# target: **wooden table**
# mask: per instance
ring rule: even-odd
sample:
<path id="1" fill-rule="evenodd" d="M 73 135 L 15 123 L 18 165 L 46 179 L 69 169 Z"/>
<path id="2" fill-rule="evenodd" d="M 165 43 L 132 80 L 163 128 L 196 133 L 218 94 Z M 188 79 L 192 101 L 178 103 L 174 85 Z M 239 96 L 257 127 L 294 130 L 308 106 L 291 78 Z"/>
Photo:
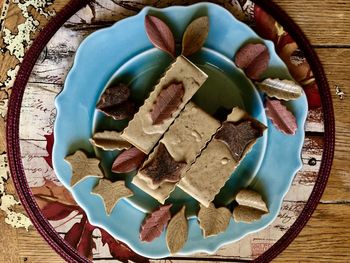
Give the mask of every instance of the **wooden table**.
<path id="1" fill-rule="evenodd" d="M 306 1 L 298 0 L 275 0 L 299 25 L 304 31 L 315 48 L 324 66 L 329 82 L 333 99 L 336 122 L 336 145 L 335 156 L 332 170 L 327 187 L 321 201 L 309 222 L 292 244 L 274 261 L 279 262 L 350 262 L 350 256 L 350 132 L 350 34 L 350 3 L 346 0 L 321 1 L 313 0 Z M 0 240 L 2 251 L 0 249 L 0 262 L 62 262 L 61 258 L 50 248 L 33 228 L 28 232 L 22 229 L 14 229 L 4 223 L 4 217 L 0 212 Z M 11 20 L 11 28 L 16 29 L 16 23 L 20 23 L 20 19 L 14 19 L 21 9 L 16 8 L 10 8 L 6 16 L 5 23 Z M 6 77 L 6 73 L 10 64 L 14 65 L 17 61 L 7 61 L 0 65 L 0 77 L 2 82 Z M 346 94 L 344 99 L 340 100 L 335 93 L 334 85 L 339 85 Z M 66 1 L 56 0 L 49 8 L 53 10 L 60 10 Z M 44 15 L 38 15 L 37 19 L 41 21 L 40 27 L 44 26 L 47 20 Z M 7 192 L 15 192 L 10 182 L 7 186 Z M 4 137 L 4 127 L 0 126 L 0 138 Z M 34 31 L 31 37 L 35 37 Z"/>

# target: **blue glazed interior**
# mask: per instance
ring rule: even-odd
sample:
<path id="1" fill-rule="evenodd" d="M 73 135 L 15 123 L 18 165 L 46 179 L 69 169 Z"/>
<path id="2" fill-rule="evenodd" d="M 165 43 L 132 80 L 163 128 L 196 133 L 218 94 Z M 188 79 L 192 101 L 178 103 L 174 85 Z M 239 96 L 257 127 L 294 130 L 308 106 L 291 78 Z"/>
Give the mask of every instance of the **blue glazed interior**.
<path id="1" fill-rule="evenodd" d="M 94 155 L 95 150 L 88 141 L 95 130 L 106 128 L 122 129 L 127 123 L 111 121 L 95 111 L 95 106 L 107 83 L 120 80 L 131 83 L 133 99 L 141 104 L 151 88 L 157 81 L 171 61 L 164 53 L 153 49 L 145 33 L 143 23 L 145 14 L 154 14 L 168 22 L 176 37 L 179 42 L 187 24 L 194 18 L 203 15 L 208 15 L 210 19 L 210 31 L 203 51 L 189 59 L 209 73 L 208 92 L 204 85 L 193 100 L 212 114 L 217 104 L 231 103 L 245 109 L 254 117 L 268 125 L 268 130 L 238 168 L 219 196 L 217 202 L 227 203 L 240 186 L 246 186 L 249 182 L 252 188 L 261 192 L 268 204 L 270 213 L 254 224 L 236 223 L 232 219 L 226 232 L 217 236 L 204 239 L 195 216 L 189 219 L 189 239 L 180 254 L 191 254 L 197 252 L 213 253 L 221 246 L 239 239 L 249 233 L 257 231 L 267 226 L 277 215 L 284 197 L 296 172 L 301 168 L 301 150 L 304 139 L 304 126 L 307 110 L 307 104 L 305 96 L 285 104 L 296 116 L 299 128 L 295 136 L 287 136 L 277 131 L 265 117 L 260 96 L 250 82 L 229 60 L 245 42 L 265 42 L 269 49 L 271 56 L 268 70 L 264 73 L 265 77 L 291 78 L 285 66 L 275 53 L 272 42 L 262 40 L 247 26 L 237 21 L 228 11 L 214 4 L 202 3 L 187 7 L 176 6 L 164 9 L 145 8 L 136 16 L 123 20 L 108 28 L 95 32 L 85 39 L 77 51 L 73 67 L 67 77 L 64 89 L 56 99 L 57 115 L 55 126 L 55 142 L 53 152 L 53 165 L 59 179 L 72 193 L 79 204 L 86 212 L 91 223 L 105 229 L 117 238 L 125 242 L 138 253 L 153 258 L 169 256 L 165 240 L 165 233 L 151 243 L 144 243 L 139 240 L 139 228 L 145 216 L 144 212 L 156 206 L 156 202 L 141 191 L 136 189 L 136 197 L 121 200 L 113 210 L 110 216 L 106 215 L 102 201 L 99 196 L 89 194 L 96 183 L 96 178 L 88 178 L 73 188 L 69 186 L 71 170 L 63 158 L 80 148 Z M 232 101 L 226 98 L 223 102 L 219 97 L 214 101 L 212 83 L 223 81 L 221 74 L 227 75 L 228 91 L 233 93 Z M 195 210 L 196 203 L 179 191 L 171 197 L 173 202 L 187 202 L 189 215 Z M 109 172 L 110 161 L 114 156 L 97 151 L 98 156 L 103 156 L 105 170 Z M 126 175 L 129 182 L 132 175 Z M 226 73 L 232 70 L 231 75 Z M 225 88 L 220 91 L 225 93 Z"/>

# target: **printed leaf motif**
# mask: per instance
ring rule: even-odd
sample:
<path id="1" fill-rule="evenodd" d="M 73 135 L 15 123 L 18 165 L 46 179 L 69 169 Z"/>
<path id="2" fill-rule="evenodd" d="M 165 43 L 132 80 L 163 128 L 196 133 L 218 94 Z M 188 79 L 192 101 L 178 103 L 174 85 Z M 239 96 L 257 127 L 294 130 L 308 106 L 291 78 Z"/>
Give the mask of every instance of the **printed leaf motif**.
<path id="1" fill-rule="evenodd" d="M 92 249 L 96 248 L 96 245 L 92 237 L 93 230 L 96 228 L 90 224 L 87 220 L 85 213 L 80 223 L 75 223 L 71 229 L 67 232 L 64 238 L 66 242 L 70 244 L 71 246 L 77 250 L 80 255 L 82 255 L 87 258 L 92 260 L 93 255 L 92 253 Z"/>
<path id="2" fill-rule="evenodd" d="M 176 84 L 174 83 L 162 89 L 158 96 L 156 101 L 151 112 L 150 111 L 153 125 L 161 124 L 165 120 L 171 117 L 172 113 L 177 110 L 178 106 L 181 104 L 183 95 L 185 91 L 182 83 L 178 83 Z"/>
<path id="3" fill-rule="evenodd" d="M 101 148 L 106 151 L 121 150 L 127 149 L 131 147 L 131 144 L 122 138 L 120 137 L 121 133 L 114 131 L 102 131 L 104 132 L 99 132 L 94 134 L 90 141 L 94 146 Z"/>
<path id="4" fill-rule="evenodd" d="M 46 219 L 53 221 L 61 220 L 69 216 L 72 212 L 77 210 L 77 206 L 69 206 L 56 201 L 48 203 L 45 207 L 43 207 L 41 211 L 43 215 L 44 215 Z"/>
<path id="5" fill-rule="evenodd" d="M 140 172 L 146 179 L 151 180 L 153 186 L 156 188 L 162 183 L 166 181 L 171 182 L 178 182 L 181 178 L 181 173 L 182 169 L 187 165 L 183 162 L 176 162 L 169 153 L 163 143 L 159 143 L 157 151 L 152 160 L 145 165 Z"/>
<path id="6" fill-rule="evenodd" d="M 312 83 L 304 87 L 304 91 L 306 95 L 308 101 L 308 105 L 310 109 L 316 109 L 322 107 L 320 94 L 316 83 Z"/>
<path id="7" fill-rule="evenodd" d="M 97 108 L 100 109 L 107 108 L 124 102 L 128 99 L 130 95 L 130 91 L 129 87 L 122 83 L 107 88 L 102 95 L 97 105 Z"/>
<path id="8" fill-rule="evenodd" d="M 149 260 L 137 254 L 133 251 L 125 244 L 113 238 L 109 233 L 102 229 L 99 229 L 101 233 L 101 237 L 102 243 L 103 245 L 107 244 L 110 252 L 113 257 L 114 258 L 124 263 L 132 262 L 145 263 L 149 263 Z"/>
<path id="9" fill-rule="evenodd" d="M 208 35 L 209 29 L 209 19 L 207 16 L 203 16 L 196 19 L 187 27 L 183 37 L 182 44 L 182 55 L 187 56 L 189 56 L 195 53 L 201 49 Z"/>
<path id="10" fill-rule="evenodd" d="M 111 212 L 120 199 L 124 197 L 129 197 L 133 195 L 133 193 L 130 189 L 125 186 L 125 182 L 123 181 L 112 182 L 106 179 L 101 179 L 98 185 L 93 189 L 92 193 L 98 195 L 103 199 L 106 211 L 106 212 L 109 216 Z"/>
<path id="11" fill-rule="evenodd" d="M 102 112 L 106 114 L 106 115 L 111 117 L 115 120 L 124 120 L 132 117 L 134 114 L 136 110 L 135 105 L 133 102 L 129 101 L 125 101 L 125 102 L 108 107 L 102 108 L 97 108 Z"/>
<path id="12" fill-rule="evenodd" d="M 44 185 L 37 187 L 31 187 L 31 190 L 35 198 L 35 200 L 42 211 L 45 217 L 50 220 L 56 220 L 55 217 L 59 214 L 64 214 L 64 212 L 60 210 L 67 210 L 71 212 L 75 210 L 78 210 L 78 206 L 75 201 L 71 194 L 63 185 L 59 185 L 46 179 Z M 51 211 L 55 209 L 55 212 Z"/>
<path id="13" fill-rule="evenodd" d="M 231 214 L 230 210 L 224 207 L 219 208 L 215 208 L 214 204 L 210 203 L 209 207 L 207 208 L 201 204 L 200 205 L 200 210 L 198 214 L 198 219 L 200 223 L 200 227 L 203 231 L 203 236 L 206 238 L 210 236 L 214 236 L 225 231 L 227 228 L 229 224 L 231 216 Z"/>
<path id="14" fill-rule="evenodd" d="M 268 212 L 268 209 L 260 194 L 255 191 L 247 189 L 243 189 L 237 194 L 235 199 L 239 205 L 246 206 L 256 209 L 266 212 Z"/>
<path id="15" fill-rule="evenodd" d="M 270 97 L 274 97 L 278 99 L 285 100 L 293 100 L 299 98 L 302 94 L 302 88 L 297 84 L 293 81 L 287 80 L 273 79 L 269 78 L 259 83 L 257 83 L 258 87 L 263 91 Z"/>
<path id="16" fill-rule="evenodd" d="M 254 126 L 251 120 L 247 120 L 237 124 L 230 122 L 224 122 L 222 126 L 215 136 L 216 139 L 221 141 L 227 145 L 232 155 L 233 159 L 237 162 L 239 162 L 243 155 L 248 145 L 262 135 L 261 130 Z"/>
<path id="17" fill-rule="evenodd" d="M 145 20 L 145 25 L 147 36 L 154 46 L 166 52 L 172 56 L 172 57 L 176 57 L 175 50 L 175 40 L 172 32 L 166 23 L 165 23 L 160 19 L 154 16 L 148 15 L 146 15 Z"/>
<path id="18" fill-rule="evenodd" d="M 156 238 L 160 236 L 164 229 L 167 225 L 171 217 L 170 209 L 172 206 L 172 204 L 169 205 L 161 206 L 156 210 L 151 213 L 148 218 L 146 218 L 140 229 L 140 239 L 141 241 L 150 242 Z"/>
<path id="19" fill-rule="evenodd" d="M 262 197 L 258 192 L 251 190 L 247 189 L 243 189 L 236 195 L 235 199 L 238 204 L 238 206 L 234 208 L 233 217 L 236 222 L 240 222 L 251 223 L 258 220 L 265 214 L 269 212 L 265 202 L 263 201 Z"/>
<path id="20" fill-rule="evenodd" d="M 87 177 L 97 177 L 102 178 L 103 174 L 99 166 L 100 161 L 98 159 L 94 158 L 88 158 L 84 152 L 80 150 L 78 150 L 72 155 L 66 157 L 65 159 L 71 166 L 72 170 L 72 174 L 71 181 L 70 183 L 72 187 Z"/>
<path id="21" fill-rule="evenodd" d="M 171 254 L 174 254 L 178 252 L 185 244 L 187 240 L 188 236 L 188 225 L 187 220 L 185 214 L 185 205 L 171 220 L 167 228 L 166 239 L 167 245 L 169 250 Z"/>
<path id="22" fill-rule="evenodd" d="M 296 119 L 292 113 L 278 100 L 271 100 L 267 98 L 266 100 L 265 107 L 266 114 L 268 117 L 272 122 L 277 129 L 284 133 L 288 135 L 294 135 L 296 132 L 297 128 L 297 124 Z"/>
<path id="23" fill-rule="evenodd" d="M 135 170 L 140 167 L 147 155 L 135 147 L 131 147 L 131 148 L 124 151 L 120 154 L 119 154 L 115 160 L 112 165 L 112 172 L 117 173 L 127 173 Z"/>
<path id="24" fill-rule="evenodd" d="M 52 133 L 50 134 L 44 135 L 44 136 L 46 140 L 46 150 L 48 154 L 47 156 L 44 156 L 44 158 L 48 165 L 52 168 L 53 168 L 52 163 L 52 152 L 54 140 L 54 134 Z"/>
<path id="25" fill-rule="evenodd" d="M 236 53 L 235 60 L 235 64 L 245 72 L 248 77 L 254 80 L 259 80 L 260 77 L 268 67 L 270 57 L 269 52 L 267 48 L 264 44 L 253 44 L 249 43 L 244 46 Z"/>

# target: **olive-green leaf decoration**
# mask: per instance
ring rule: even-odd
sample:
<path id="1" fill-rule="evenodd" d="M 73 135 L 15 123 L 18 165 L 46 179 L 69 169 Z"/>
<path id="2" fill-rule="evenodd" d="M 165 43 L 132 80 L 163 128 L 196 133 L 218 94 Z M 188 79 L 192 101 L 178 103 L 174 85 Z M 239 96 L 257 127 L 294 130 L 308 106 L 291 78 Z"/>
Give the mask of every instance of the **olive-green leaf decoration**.
<path id="1" fill-rule="evenodd" d="M 189 24 L 183 36 L 182 43 L 182 55 L 187 56 L 189 56 L 195 53 L 201 49 L 204 44 L 209 32 L 209 19 L 207 16 L 203 16 L 196 19 Z"/>

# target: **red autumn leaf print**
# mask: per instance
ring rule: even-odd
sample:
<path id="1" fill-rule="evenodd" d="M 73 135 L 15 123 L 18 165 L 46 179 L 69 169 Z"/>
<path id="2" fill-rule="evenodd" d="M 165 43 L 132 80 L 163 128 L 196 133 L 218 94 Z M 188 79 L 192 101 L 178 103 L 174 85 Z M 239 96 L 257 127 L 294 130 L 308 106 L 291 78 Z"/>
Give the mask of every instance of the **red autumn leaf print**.
<path id="1" fill-rule="evenodd" d="M 113 257 L 113 258 L 117 259 L 122 262 L 127 263 L 131 261 L 134 262 L 144 263 L 148 263 L 149 261 L 148 259 L 141 256 L 137 254 L 133 251 L 127 246 L 123 243 L 113 238 L 109 233 L 102 229 L 100 229 L 102 238 L 102 241 L 103 245 L 107 244 L 109 248 L 110 252 Z"/>
<path id="2" fill-rule="evenodd" d="M 48 155 L 44 157 L 44 158 L 48 165 L 52 168 L 52 152 L 54 140 L 54 136 L 53 132 L 50 134 L 44 135 L 45 138 L 47 143 L 46 146 L 46 148 Z"/>
<path id="3" fill-rule="evenodd" d="M 72 212 L 77 210 L 77 208 L 78 207 L 74 206 L 65 205 L 59 202 L 54 202 L 47 204 L 41 211 L 46 218 L 47 219 L 53 221 L 61 220 L 65 218 L 71 214 Z"/>

